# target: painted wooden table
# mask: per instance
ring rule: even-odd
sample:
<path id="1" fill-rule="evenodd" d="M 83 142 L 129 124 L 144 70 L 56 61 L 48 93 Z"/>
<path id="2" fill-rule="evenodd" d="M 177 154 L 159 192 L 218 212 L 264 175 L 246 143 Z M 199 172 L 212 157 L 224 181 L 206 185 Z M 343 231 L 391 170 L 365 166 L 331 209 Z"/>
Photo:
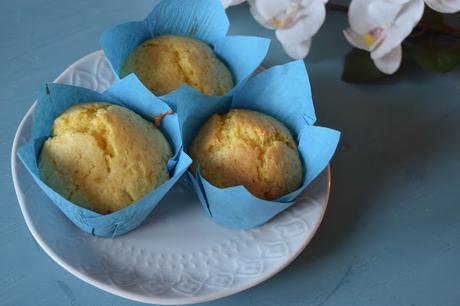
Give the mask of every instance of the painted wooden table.
<path id="1" fill-rule="evenodd" d="M 315 40 L 307 63 L 320 124 L 342 130 L 342 142 L 332 163 L 333 186 L 329 207 L 322 225 L 313 241 L 294 263 L 273 278 L 254 288 L 230 297 L 204 305 L 460 305 L 460 70 L 444 75 L 433 75 L 413 66 L 404 67 L 399 76 L 373 85 L 352 85 L 340 81 L 343 58 L 350 48 L 340 32 L 348 25 L 343 13 L 332 12 Z M 61 268 L 43 252 L 30 235 L 23 220 L 14 191 L 10 172 L 10 151 L 14 133 L 20 120 L 35 98 L 38 84 L 52 80 L 77 59 L 99 48 L 97 39 L 103 30 L 117 23 L 142 19 L 154 5 L 155 1 L 90 0 L 72 1 L 17 0 L 0 2 L 0 192 L 1 196 L 0 233 L 0 305 L 141 305 L 103 292 L 77 279 Z M 232 34 L 260 35 L 273 38 L 273 33 L 258 26 L 249 15 L 246 5 L 228 10 Z M 270 66 L 289 61 L 275 40 L 264 64 Z"/>

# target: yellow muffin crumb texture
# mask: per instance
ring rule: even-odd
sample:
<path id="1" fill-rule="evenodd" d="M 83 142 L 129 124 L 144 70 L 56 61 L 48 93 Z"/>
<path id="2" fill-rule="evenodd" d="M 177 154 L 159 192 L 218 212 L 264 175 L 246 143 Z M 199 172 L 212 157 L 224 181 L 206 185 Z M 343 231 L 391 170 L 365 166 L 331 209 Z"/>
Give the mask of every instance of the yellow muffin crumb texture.
<path id="1" fill-rule="evenodd" d="M 287 128 L 279 121 L 269 116 L 255 111 L 239 109 L 234 109 L 222 115 L 215 114 L 203 125 L 190 148 L 190 152 L 193 162 L 190 169 L 194 174 L 199 165 L 201 175 L 214 185 L 221 188 L 239 185 L 243 185 L 254 195 L 263 199 L 272 200 L 291 192 L 300 187 L 303 175 L 302 165 L 295 141 Z"/>
<path id="2" fill-rule="evenodd" d="M 184 83 L 207 95 L 223 95 L 234 86 L 231 73 L 223 62 L 216 56 L 211 48 L 204 42 L 188 37 L 167 35 L 153 38 L 144 42 L 133 51 L 125 62 L 121 70 L 121 76 L 123 77 L 130 73 L 135 73 L 147 88 L 155 94 L 159 96 L 164 95 L 178 88 Z"/>
<path id="3" fill-rule="evenodd" d="M 55 120 L 52 130 L 52 136 L 46 140 L 41 151 L 39 161 L 40 174 L 43 181 L 61 195 L 71 201 L 81 206 L 102 214 L 110 213 L 123 208 L 143 197 L 157 186 L 169 179 L 169 174 L 166 166 L 167 162 L 172 155 L 171 147 L 162 132 L 151 123 L 126 108 L 106 103 L 86 103 L 73 106 L 67 110 Z"/>

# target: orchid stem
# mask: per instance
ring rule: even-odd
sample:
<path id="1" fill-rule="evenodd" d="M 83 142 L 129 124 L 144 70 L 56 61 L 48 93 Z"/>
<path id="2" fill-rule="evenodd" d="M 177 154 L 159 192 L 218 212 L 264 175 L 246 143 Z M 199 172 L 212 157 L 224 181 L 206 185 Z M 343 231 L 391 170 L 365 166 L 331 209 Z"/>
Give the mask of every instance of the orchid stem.
<path id="1" fill-rule="evenodd" d="M 326 9 L 328 10 L 340 12 L 348 12 L 348 6 L 340 5 L 339 4 L 327 3 L 326 5 Z"/>
<path id="2" fill-rule="evenodd" d="M 460 30 L 456 28 L 446 24 L 445 24 L 441 27 L 428 26 L 427 29 L 430 30 L 438 32 L 441 32 L 455 37 L 460 38 Z M 423 28 L 423 25 L 422 26 Z"/>

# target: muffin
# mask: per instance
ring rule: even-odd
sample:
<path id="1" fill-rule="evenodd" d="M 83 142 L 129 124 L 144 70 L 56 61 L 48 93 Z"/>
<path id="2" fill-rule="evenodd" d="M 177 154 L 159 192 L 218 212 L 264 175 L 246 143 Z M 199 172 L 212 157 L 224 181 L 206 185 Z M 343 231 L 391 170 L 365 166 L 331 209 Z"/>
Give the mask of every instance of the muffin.
<path id="1" fill-rule="evenodd" d="M 256 197 L 267 200 L 273 200 L 291 192 L 300 187 L 303 176 L 302 163 L 297 149 L 297 145 L 288 129 L 279 121 L 267 115 L 255 111 L 239 109 L 234 109 L 222 115 L 215 114 L 202 126 L 198 134 L 194 139 L 190 148 L 189 152 L 193 160 L 190 170 L 195 174 L 199 166 L 201 175 L 212 184 L 221 188 L 239 185 L 243 185 Z"/>
<path id="2" fill-rule="evenodd" d="M 179 87 L 184 83 L 207 95 L 223 95 L 233 87 L 232 74 L 224 63 L 218 59 L 210 47 L 204 42 L 188 37 L 167 35 L 153 38 L 144 42 L 133 51 L 126 60 L 121 69 L 121 78 L 131 73 L 135 73 L 147 88 L 148 88 L 157 96 L 165 95 Z"/>
<path id="3" fill-rule="evenodd" d="M 121 106 L 97 102 L 76 105 L 68 109 L 55 120 L 52 129 L 52 136 L 46 140 L 42 148 L 39 159 L 40 176 L 44 182 L 61 195 L 73 203 L 101 214 L 107 214 L 121 209 L 138 200 L 170 178 L 166 165 L 172 154 L 171 147 L 163 134 L 153 123 L 149 122 L 133 112 Z"/>

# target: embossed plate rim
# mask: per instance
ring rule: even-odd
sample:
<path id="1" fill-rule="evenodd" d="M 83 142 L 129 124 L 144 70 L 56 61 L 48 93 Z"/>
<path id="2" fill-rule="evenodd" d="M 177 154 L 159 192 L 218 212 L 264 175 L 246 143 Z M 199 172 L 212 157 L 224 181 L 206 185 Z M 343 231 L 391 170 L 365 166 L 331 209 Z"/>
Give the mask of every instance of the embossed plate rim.
<path id="1" fill-rule="evenodd" d="M 12 176 L 15 190 L 21 210 L 27 226 L 33 237 L 45 252 L 49 256 L 62 267 L 69 272 L 80 279 L 98 288 L 115 295 L 140 302 L 168 305 L 191 304 L 209 301 L 232 295 L 257 285 L 277 274 L 288 265 L 302 252 L 312 239 L 320 225 L 326 210 L 330 192 L 331 178 L 330 167 L 328 166 L 326 173 L 326 189 L 318 221 L 312 229 L 311 233 L 299 248 L 294 252 L 283 262 L 276 268 L 264 274 L 259 278 L 247 282 L 228 290 L 219 291 L 210 293 L 204 295 L 190 296 L 186 298 L 166 298 L 147 296 L 111 286 L 99 280 L 93 278 L 79 270 L 73 267 L 57 254 L 41 237 L 34 224 L 30 215 L 21 190 L 18 177 L 15 170 L 17 167 L 17 159 L 16 154 L 21 132 L 26 122 L 31 119 L 36 104 L 36 100 L 21 121 L 17 129 L 13 143 L 11 157 Z M 103 50 L 98 50 L 87 55 L 79 59 L 62 72 L 54 82 L 59 83 L 70 72 L 76 67 L 91 57 L 95 57 L 101 54 Z"/>

